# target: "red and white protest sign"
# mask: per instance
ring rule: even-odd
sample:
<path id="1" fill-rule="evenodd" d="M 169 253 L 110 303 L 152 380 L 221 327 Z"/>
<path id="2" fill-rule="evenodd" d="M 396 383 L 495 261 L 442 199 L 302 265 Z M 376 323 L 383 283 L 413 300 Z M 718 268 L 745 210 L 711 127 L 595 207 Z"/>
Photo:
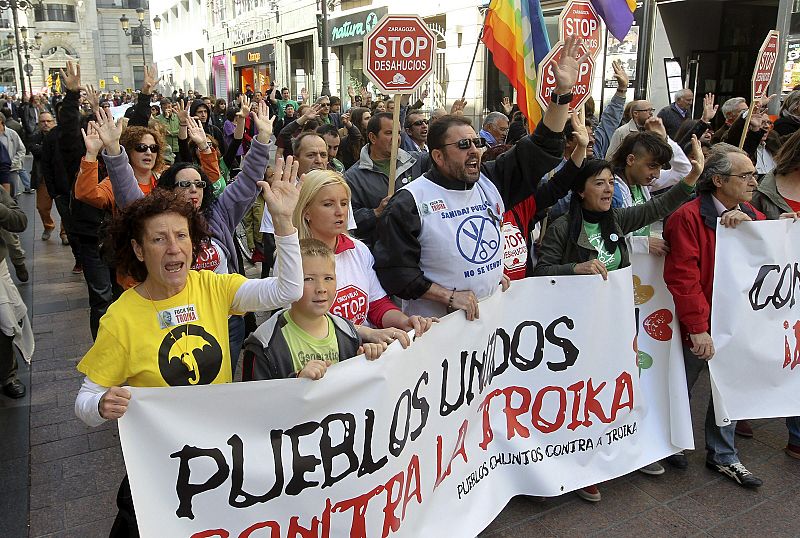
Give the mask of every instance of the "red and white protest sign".
<path id="1" fill-rule="evenodd" d="M 765 39 L 758 54 L 752 80 L 752 99 L 754 101 L 767 94 L 768 87 L 774 70 L 778 54 L 779 38 L 780 36 L 778 30 L 771 30 Z"/>
<path id="2" fill-rule="evenodd" d="M 601 21 L 591 4 L 588 0 L 570 0 L 560 14 L 559 23 L 559 31 L 560 41 L 565 41 L 568 36 L 575 35 L 583 39 L 583 43 L 590 54 L 592 58 L 596 58 L 601 48 Z"/>
<path id="3" fill-rule="evenodd" d="M 364 39 L 364 72 L 381 90 L 389 94 L 410 93 L 432 72 L 436 38 L 420 17 L 411 15 L 386 15 Z"/>
<path id="4" fill-rule="evenodd" d="M 563 41 L 559 41 L 550 51 L 540 64 L 538 70 L 536 98 L 543 110 L 547 108 L 551 99 L 551 95 L 556 87 L 556 78 L 554 69 L 558 62 L 564 49 Z M 580 64 L 578 78 L 573 88 L 573 98 L 570 104 L 570 110 L 580 107 L 588 98 L 591 94 L 591 86 L 595 63 L 593 58 L 590 54 L 584 62 Z M 586 46 L 580 45 L 577 54 L 580 58 L 587 51 Z"/>

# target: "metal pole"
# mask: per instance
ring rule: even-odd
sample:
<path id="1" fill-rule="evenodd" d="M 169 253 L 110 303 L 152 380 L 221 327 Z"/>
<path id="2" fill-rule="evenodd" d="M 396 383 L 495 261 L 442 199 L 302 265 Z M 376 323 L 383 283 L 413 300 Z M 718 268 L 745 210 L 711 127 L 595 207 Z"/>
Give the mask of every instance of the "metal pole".
<path id="1" fill-rule="evenodd" d="M 14 29 L 14 34 L 16 45 L 16 53 L 19 69 L 19 76 L 21 93 L 24 97 L 25 92 L 24 79 L 25 74 L 24 71 L 18 37 L 18 24 L 17 5 L 14 1 L 10 6 L 12 13 L 12 18 Z M 32 88 L 30 88 L 30 92 L 32 95 Z"/>
<path id="2" fill-rule="evenodd" d="M 144 70 L 147 65 L 145 51 L 145 43 L 144 45 L 145 38 L 144 25 L 140 21 L 140 32 L 141 36 L 140 41 L 142 51 L 143 67 L 143 72 L 145 71 Z"/>
<path id="3" fill-rule="evenodd" d="M 473 55 L 465 82 L 464 89 L 462 93 L 461 99 L 464 99 L 465 97 L 469 82 L 476 58 L 483 34 L 485 27 L 486 19 L 488 15 L 488 9 L 484 15 L 484 22 L 479 33 Z"/>
<path id="4" fill-rule="evenodd" d="M 320 38 L 321 38 L 322 57 L 321 61 L 322 69 L 322 86 L 321 95 L 327 96 L 331 96 L 329 77 L 329 57 L 328 34 L 328 8 L 327 4 L 328 0 L 321 0 L 322 4 L 322 14 Z"/>
<path id="5" fill-rule="evenodd" d="M 29 64 L 30 56 L 28 50 L 28 45 L 26 40 L 24 43 L 25 52 L 25 56 L 26 66 Z M 30 73 L 27 71 L 24 73 L 27 75 L 28 81 L 28 85 L 32 92 L 33 85 L 32 87 L 31 77 Z"/>
<path id="6" fill-rule="evenodd" d="M 642 8 L 643 12 L 637 56 L 637 83 L 635 89 L 635 99 L 640 100 L 647 98 L 647 87 L 650 76 L 652 58 L 651 54 L 653 43 L 655 23 L 657 8 L 655 0 L 644 0 Z"/>

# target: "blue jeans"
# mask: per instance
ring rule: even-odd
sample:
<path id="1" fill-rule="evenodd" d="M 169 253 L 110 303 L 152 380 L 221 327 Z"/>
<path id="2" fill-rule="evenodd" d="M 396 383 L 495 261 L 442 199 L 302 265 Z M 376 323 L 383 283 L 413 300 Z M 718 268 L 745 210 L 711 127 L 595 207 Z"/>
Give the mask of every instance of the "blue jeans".
<path id="1" fill-rule="evenodd" d="M 738 453 L 734 445 L 735 429 L 736 421 L 732 421 L 729 425 L 722 427 L 716 425 L 713 403 L 713 398 L 709 395 L 709 403 L 705 419 L 705 439 L 707 454 L 707 461 L 723 465 L 728 465 L 739 462 Z M 698 358 L 685 343 L 683 349 L 687 385 L 690 397 L 692 388 L 702 371 L 708 368 L 708 362 Z"/>
<path id="2" fill-rule="evenodd" d="M 31 187 L 31 180 L 30 173 L 23 168 L 19 170 L 19 178 L 22 184 L 23 190 L 29 190 Z"/>
<path id="3" fill-rule="evenodd" d="M 800 446 L 800 417 L 796 416 L 794 417 L 787 417 L 786 422 L 787 428 L 789 432 L 789 443 L 796 446 Z"/>
<path id="4" fill-rule="evenodd" d="M 239 357 L 245 336 L 245 324 L 243 316 L 234 315 L 229 317 L 228 322 L 230 354 L 232 379 L 235 375 Z"/>

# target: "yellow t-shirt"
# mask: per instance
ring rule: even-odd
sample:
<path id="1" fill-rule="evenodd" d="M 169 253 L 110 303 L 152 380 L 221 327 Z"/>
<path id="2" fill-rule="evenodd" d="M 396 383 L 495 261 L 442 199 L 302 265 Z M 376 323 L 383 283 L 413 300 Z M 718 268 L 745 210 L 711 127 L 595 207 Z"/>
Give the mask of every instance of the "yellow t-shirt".
<path id="1" fill-rule="evenodd" d="M 281 330 L 284 338 L 290 351 L 294 370 L 299 373 L 309 361 L 314 360 L 330 361 L 334 363 L 339 362 L 339 352 L 338 341 L 332 319 L 327 315 L 328 331 L 326 338 L 316 338 L 305 331 L 292 320 L 288 310 L 284 315 L 287 322 Z"/>
<path id="2" fill-rule="evenodd" d="M 217 274 L 207 270 L 193 271 L 188 272 L 187 284 L 183 291 L 166 300 L 152 301 L 143 297 L 134 289 L 127 289 L 101 319 L 97 340 L 76 368 L 94 382 L 103 386 L 119 386 L 124 384 L 142 387 L 181 386 L 232 382 L 227 318 L 231 314 L 239 314 L 230 308 L 237 291 L 247 279 L 240 274 Z"/>

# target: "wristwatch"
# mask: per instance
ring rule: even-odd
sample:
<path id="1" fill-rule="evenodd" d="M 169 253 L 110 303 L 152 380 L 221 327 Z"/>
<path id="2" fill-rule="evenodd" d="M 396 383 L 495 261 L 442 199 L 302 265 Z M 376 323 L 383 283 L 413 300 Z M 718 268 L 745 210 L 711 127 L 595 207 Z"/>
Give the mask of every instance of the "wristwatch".
<path id="1" fill-rule="evenodd" d="M 565 94 L 556 94 L 555 92 L 551 93 L 551 100 L 554 104 L 563 105 L 569 104 L 573 98 L 573 94 L 571 91 Z"/>

